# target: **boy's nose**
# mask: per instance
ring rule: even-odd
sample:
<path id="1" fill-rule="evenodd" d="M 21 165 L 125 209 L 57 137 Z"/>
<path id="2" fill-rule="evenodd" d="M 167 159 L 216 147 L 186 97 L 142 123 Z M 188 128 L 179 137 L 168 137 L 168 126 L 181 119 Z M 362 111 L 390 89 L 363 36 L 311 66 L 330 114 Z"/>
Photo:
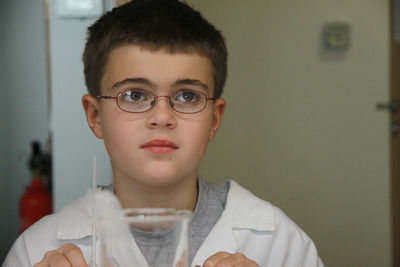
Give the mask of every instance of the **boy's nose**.
<path id="1" fill-rule="evenodd" d="M 176 120 L 173 109 L 170 105 L 169 100 L 167 97 L 160 97 L 156 99 L 153 107 L 150 111 L 146 122 L 147 127 L 151 128 L 162 127 L 174 128 L 176 125 Z"/>

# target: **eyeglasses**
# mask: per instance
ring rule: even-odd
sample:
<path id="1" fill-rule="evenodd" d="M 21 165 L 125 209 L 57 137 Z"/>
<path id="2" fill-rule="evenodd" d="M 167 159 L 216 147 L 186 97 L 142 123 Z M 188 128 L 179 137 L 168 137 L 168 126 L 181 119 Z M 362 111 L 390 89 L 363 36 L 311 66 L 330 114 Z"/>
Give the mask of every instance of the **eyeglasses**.
<path id="1" fill-rule="evenodd" d="M 208 100 L 214 100 L 214 97 L 207 97 L 204 93 L 193 90 L 182 90 L 175 92 L 171 95 L 166 95 L 156 96 L 150 91 L 139 89 L 129 89 L 121 92 L 116 96 L 96 96 L 97 98 L 110 99 L 115 99 L 119 108 L 124 111 L 132 113 L 142 113 L 152 109 L 155 105 L 158 99 L 164 97 L 168 99 L 168 102 L 171 108 L 178 112 L 182 113 L 191 114 L 200 112 L 206 108 Z"/>

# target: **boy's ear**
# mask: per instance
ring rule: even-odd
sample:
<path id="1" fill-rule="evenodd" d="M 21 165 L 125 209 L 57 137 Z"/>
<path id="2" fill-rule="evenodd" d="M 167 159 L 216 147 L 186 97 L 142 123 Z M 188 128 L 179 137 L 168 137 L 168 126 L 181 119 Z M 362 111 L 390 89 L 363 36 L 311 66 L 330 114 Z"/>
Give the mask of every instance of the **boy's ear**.
<path id="1" fill-rule="evenodd" d="M 82 98 L 82 105 L 85 112 L 88 124 L 92 131 L 96 137 L 102 139 L 102 133 L 100 117 L 99 110 L 99 101 L 95 98 L 89 94 L 85 94 Z"/>
<path id="2" fill-rule="evenodd" d="M 210 131 L 209 140 L 210 141 L 213 139 L 217 132 L 222 121 L 223 116 L 225 111 L 226 105 L 226 103 L 224 99 L 223 98 L 219 98 L 214 102 L 213 109 L 213 119 L 212 126 Z"/>

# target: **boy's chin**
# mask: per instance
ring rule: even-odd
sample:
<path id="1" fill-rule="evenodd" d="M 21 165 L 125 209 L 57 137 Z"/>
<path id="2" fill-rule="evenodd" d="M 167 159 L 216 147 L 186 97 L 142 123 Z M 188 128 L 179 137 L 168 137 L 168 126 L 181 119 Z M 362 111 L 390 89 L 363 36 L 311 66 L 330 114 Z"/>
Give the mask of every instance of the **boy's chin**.
<path id="1" fill-rule="evenodd" d="M 189 177 L 182 176 L 182 174 L 172 171 L 165 170 L 159 169 L 161 170 L 153 170 L 150 172 L 144 175 L 142 179 L 142 183 L 145 184 L 150 187 L 157 188 L 167 187 L 172 186 L 176 187 L 175 186 L 180 183 L 185 183 Z"/>

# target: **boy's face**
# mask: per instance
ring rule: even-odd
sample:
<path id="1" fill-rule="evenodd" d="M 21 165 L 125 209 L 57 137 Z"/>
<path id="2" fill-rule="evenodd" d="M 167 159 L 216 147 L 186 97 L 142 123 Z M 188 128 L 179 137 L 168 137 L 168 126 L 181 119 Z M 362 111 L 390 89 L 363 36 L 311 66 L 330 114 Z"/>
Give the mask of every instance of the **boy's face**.
<path id="1" fill-rule="evenodd" d="M 115 99 L 103 99 L 99 101 L 89 95 L 85 95 L 82 99 L 89 125 L 96 136 L 103 139 L 110 158 L 116 183 L 122 179 L 144 186 L 165 186 L 174 184 L 188 178 L 196 178 L 198 166 L 206 150 L 208 144 L 213 138 L 220 124 L 225 107 L 224 99 L 208 100 L 205 109 L 200 112 L 192 114 L 186 114 L 178 113 L 169 106 L 167 98 L 159 98 L 152 109 L 143 113 L 129 113 L 122 110 L 118 107 Z M 115 96 L 122 90 L 127 89 L 149 90 L 156 95 L 166 96 L 183 89 L 189 89 L 203 92 L 209 97 L 213 97 L 213 71 L 211 62 L 208 58 L 195 54 L 171 54 L 162 50 L 153 52 L 131 45 L 126 45 L 115 49 L 110 53 L 101 84 L 102 95 Z M 128 79 L 134 79 L 126 86 L 115 86 L 115 84 Z"/>

